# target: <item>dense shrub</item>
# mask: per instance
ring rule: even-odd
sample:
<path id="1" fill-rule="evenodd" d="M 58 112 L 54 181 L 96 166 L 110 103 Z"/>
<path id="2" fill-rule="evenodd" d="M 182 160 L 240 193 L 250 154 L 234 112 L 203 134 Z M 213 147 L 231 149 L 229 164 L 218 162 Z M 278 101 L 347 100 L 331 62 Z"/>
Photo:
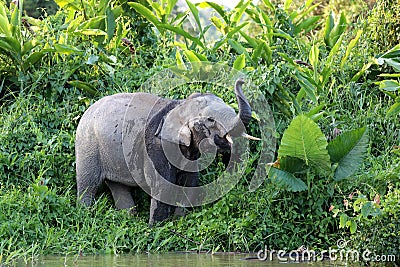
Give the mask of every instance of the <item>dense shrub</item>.
<path id="1" fill-rule="evenodd" d="M 368 19 L 370 34 L 371 41 L 373 41 L 378 53 L 388 50 L 396 45 L 400 43 L 400 16 L 399 18 L 400 6 L 397 0 L 377 0 L 371 14 Z"/>
<path id="2" fill-rule="evenodd" d="M 356 42 L 379 44 L 379 41 L 360 32 L 357 24 L 346 22 L 346 16 L 315 17 L 308 14 L 330 14 L 328 11 L 313 13 L 310 0 L 307 6 L 256 6 L 249 3 L 245 11 L 238 8 L 230 11 L 214 9 L 225 20 L 219 30 L 223 36 L 211 44 L 206 44 L 200 29 L 183 32 L 177 27 L 163 28 L 162 23 L 177 26 L 176 15 L 166 14 L 165 6 L 151 16 L 142 17 L 123 1 L 103 1 L 104 6 L 92 5 L 87 11 L 67 5 L 55 14 L 35 23 L 37 34 L 28 33 L 21 27 L 15 36 L 20 42 L 39 41 L 30 53 L 45 51 L 41 58 L 24 68 L 23 62 L 11 65 L 9 50 L 0 50 L 0 67 L 1 118 L 0 139 L 0 261 L 10 262 L 14 257 L 42 254 L 71 254 L 193 250 L 216 251 L 257 251 L 265 247 L 292 250 L 304 245 L 317 250 L 334 246 L 339 238 L 351 239 L 353 245 L 398 255 L 398 209 L 399 183 L 398 150 L 400 125 L 397 116 L 386 116 L 387 98 L 375 84 L 378 68 L 365 70 L 354 80 L 355 76 L 374 53 Z M 252 144 L 250 160 L 238 185 L 225 196 L 215 203 L 193 209 L 186 217 L 168 221 L 154 228 L 147 228 L 149 200 L 139 189 L 135 193 L 139 214 L 132 217 L 124 211 L 116 211 L 108 194 L 98 196 L 93 207 L 84 209 L 76 205 L 74 143 L 75 129 L 83 112 L 100 97 L 118 92 L 133 92 L 140 89 L 140 85 L 157 72 L 176 63 L 191 63 L 199 60 L 228 64 L 246 73 L 258 87 L 252 93 L 261 94 L 270 102 L 275 119 L 278 142 L 293 118 L 299 115 L 306 116 L 317 123 L 322 132 L 329 140 L 339 133 L 366 126 L 369 134 L 368 153 L 361 169 L 343 181 L 335 181 L 331 173 L 321 174 L 310 168 L 295 174 L 306 185 L 301 192 L 280 186 L 268 177 L 256 191 L 249 193 L 248 189 L 258 158 L 259 144 Z M 378 193 L 380 197 L 379 213 L 366 217 L 343 203 L 355 191 L 369 206 Z M 233 92 L 195 84 L 184 88 L 176 88 L 168 93 L 170 97 L 182 98 L 197 90 L 213 90 L 228 103 L 235 103 Z M 219 163 L 200 173 L 203 183 L 214 179 L 223 169 Z M 256 120 L 252 119 L 248 131 L 257 135 L 260 131 Z M 343 214 L 355 224 L 342 227 L 339 217 Z M 249 23 L 250 27 L 240 28 L 241 23 Z M 148 3 L 144 6 L 154 12 L 153 7 Z M 395 39 L 385 39 L 385 46 Z M 20 60 L 30 62 L 27 55 Z M 196 17 L 193 7 L 190 16 Z M 371 18 L 380 17 L 374 12 Z M 349 10 L 359 9 L 350 5 Z M 273 165 L 279 168 L 279 160 Z M 7 15 L 11 20 L 11 10 Z"/>
<path id="3" fill-rule="evenodd" d="M 47 183 L 65 189 L 70 186 L 74 179 L 74 133 L 77 123 L 77 116 L 82 113 L 84 107 L 78 105 L 79 101 L 75 89 L 69 92 L 71 102 L 67 101 L 59 103 L 45 98 L 40 95 L 27 95 L 21 94 L 17 100 L 6 102 L 2 109 L 2 126 L 0 130 L 0 140 L 1 144 L 0 153 L 0 185 L 7 187 L 14 185 L 18 185 L 26 187 L 35 182 Z M 75 94 L 75 99 L 71 96 Z"/>

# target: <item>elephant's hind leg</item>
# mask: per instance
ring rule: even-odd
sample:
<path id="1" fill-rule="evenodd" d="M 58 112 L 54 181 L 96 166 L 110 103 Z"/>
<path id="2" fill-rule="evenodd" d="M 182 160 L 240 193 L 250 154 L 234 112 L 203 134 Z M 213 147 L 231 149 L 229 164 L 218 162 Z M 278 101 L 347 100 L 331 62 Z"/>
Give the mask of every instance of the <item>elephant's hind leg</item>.
<path id="1" fill-rule="evenodd" d="M 100 186 L 100 183 L 92 183 L 88 184 L 85 182 L 80 181 L 82 180 L 78 180 L 77 183 L 77 190 L 78 188 L 77 196 L 80 203 L 87 207 L 89 207 L 92 203 L 97 192 Z"/>
<path id="2" fill-rule="evenodd" d="M 102 183 L 101 175 L 100 164 L 98 157 L 96 153 L 84 151 L 78 147 L 76 149 L 76 167 L 77 193 L 78 201 L 82 204 L 87 207 L 91 205 L 98 190 Z"/>
<path id="3" fill-rule="evenodd" d="M 134 207 L 135 205 L 132 197 L 131 188 L 128 186 L 119 183 L 106 180 L 105 182 L 110 189 L 117 209 L 126 209 L 130 210 L 130 212 L 134 213 L 135 211 Z"/>

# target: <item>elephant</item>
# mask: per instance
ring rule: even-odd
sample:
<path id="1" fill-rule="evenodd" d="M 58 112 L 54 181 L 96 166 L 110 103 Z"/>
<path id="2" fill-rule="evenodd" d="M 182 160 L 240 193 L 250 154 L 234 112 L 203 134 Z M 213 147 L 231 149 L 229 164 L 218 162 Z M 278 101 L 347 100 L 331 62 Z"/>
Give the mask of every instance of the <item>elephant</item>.
<path id="1" fill-rule="evenodd" d="M 222 152 L 231 150 L 233 142 L 232 137 L 260 140 L 245 133 L 245 127 L 250 121 L 252 114 L 251 108 L 242 90 L 244 79 L 237 79 L 234 88 L 238 106 L 238 114 L 220 98 L 210 93 L 193 93 L 188 98 L 180 100 L 167 99 L 148 93 L 139 92 L 133 93 L 119 93 L 101 98 L 87 109 L 82 116 L 77 127 L 75 145 L 77 192 L 78 202 L 89 207 L 101 185 L 106 184 L 110 190 L 117 209 L 127 209 L 135 213 L 135 204 L 132 197 L 132 188 L 140 186 L 147 186 L 151 193 L 161 190 L 154 182 L 155 171 L 170 183 L 188 187 L 199 187 L 199 174 L 197 170 L 187 170 L 171 163 L 163 148 L 163 143 L 175 145 L 189 162 L 194 161 L 200 157 L 203 152 L 208 150 Z M 176 206 L 165 203 L 152 195 L 150 206 L 150 212 L 149 225 L 162 221 L 174 214 Z M 129 142 L 129 152 L 124 145 L 124 135 Z"/>

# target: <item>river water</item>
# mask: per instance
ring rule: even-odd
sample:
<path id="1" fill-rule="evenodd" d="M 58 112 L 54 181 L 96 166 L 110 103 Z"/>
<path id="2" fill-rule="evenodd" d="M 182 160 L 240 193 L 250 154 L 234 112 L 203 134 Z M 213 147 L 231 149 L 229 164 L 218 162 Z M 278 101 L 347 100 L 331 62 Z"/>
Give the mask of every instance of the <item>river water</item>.
<path id="1" fill-rule="evenodd" d="M 51 267 L 70 266 L 98 267 L 96 266 L 125 267 L 139 266 L 152 267 L 236 267 L 257 267 L 261 266 L 274 267 L 278 266 L 283 267 L 303 267 L 307 266 L 320 267 L 328 265 L 334 266 L 339 264 L 330 261 L 308 263 L 302 262 L 295 262 L 263 261 L 257 260 L 256 255 L 242 254 L 194 254 L 172 253 L 166 254 L 140 255 L 130 255 L 125 254 L 118 256 L 113 255 L 64 257 L 60 256 L 47 256 L 39 259 L 33 262 L 23 264 L 20 266 L 47 266 Z"/>

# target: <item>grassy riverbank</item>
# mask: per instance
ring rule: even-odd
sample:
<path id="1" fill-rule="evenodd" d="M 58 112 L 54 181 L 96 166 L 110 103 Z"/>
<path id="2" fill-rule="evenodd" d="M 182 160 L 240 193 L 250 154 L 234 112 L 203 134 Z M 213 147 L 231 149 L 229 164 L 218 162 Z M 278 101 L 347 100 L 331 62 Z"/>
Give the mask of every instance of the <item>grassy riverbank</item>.
<path id="1" fill-rule="evenodd" d="M 105 253 L 183 251 L 257 251 L 264 248 L 292 250 L 304 245 L 313 250 L 335 248 L 339 239 L 346 239 L 349 247 L 362 251 L 368 249 L 377 255 L 396 255 L 400 260 L 400 169 L 399 94 L 400 52 L 398 31 L 392 26 L 400 23 L 390 1 L 378 1 L 374 8 L 359 0 L 350 5 L 341 0 L 337 7 L 324 4 L 314 8 L 311 3 L 277 5 L 264 0 L 258 7 L 246 2 L 229 12 L 212 4 L 190 5 L 187 13 L 192 19 L 175 20 L 178 10 L 172 7 L 173 0 L 161 7 L 133 4 L 117 1 L 76 1 L 75 5 L 58 2 L 62 7 L 56 14 L 38 20 L 24 16 L 14 4 L 0 6 L 0 29 L 0 263 L 10 264 L 16 259 L 51 254 L 69 255 Z M 292 167 L 274 164 L 280 176 L 267 178 L 255 192 L 249 192 L 249 186 L 258 158 L 259 144 L 252 144 L 249 162 L 238 184 L 217 202 L 193 209 L 186 217 L 172 220 L 153 228 L 147 226 L 149 202 L 148 196 L 140 190 L 135 191 L 138 214 L 133 216 L 124 211 L 115 210 L 108 191 L 100 194 L 92 208 L 85 209 L 76 204 L 74 141 L 76 127 L 83 112 L 100 97 L 114 93 L 138 91 L 142 83 L 162 69 L 184 62 L 188 63 L 204 61 L 229 65 L 247 74 L 257 86 L 252 93 L 263 95 L 270 105 L 275 119 L 278 146 L 291 122 L 302 114 L 315 123 L 328 141 L 349 131 L 366 127 L 367 135 L 347 139 L 343 144 L 343 157 L 337 162 L 330 158 L 329 165 L 332 170 L 320 171 L 319 167 L 307 162 L 307 153 L 290 162 Z M 201 175 L 205 182 L 222 172 L 221 166 L 214 165 Z M 254 117 L 248 131 L 256 136 L 260 132 Z M 206 6 L 213 11 L 211 18 L 196 13 Z M 178 99 L 191 93 L 188 89 L 170 94 Z M 337 166 L 343 167 L 349 175 L 338 178 Z M 235 103 L 233 94 L 225 94 L 223 99 L 228 103 Z M 153 15 L 147 14 L 142 7 L 147 7 Z M 212 23 L 213 27 L 206 33 L 206 26 Z M 377 23 L 384 15 L 386 23 Z"/>

